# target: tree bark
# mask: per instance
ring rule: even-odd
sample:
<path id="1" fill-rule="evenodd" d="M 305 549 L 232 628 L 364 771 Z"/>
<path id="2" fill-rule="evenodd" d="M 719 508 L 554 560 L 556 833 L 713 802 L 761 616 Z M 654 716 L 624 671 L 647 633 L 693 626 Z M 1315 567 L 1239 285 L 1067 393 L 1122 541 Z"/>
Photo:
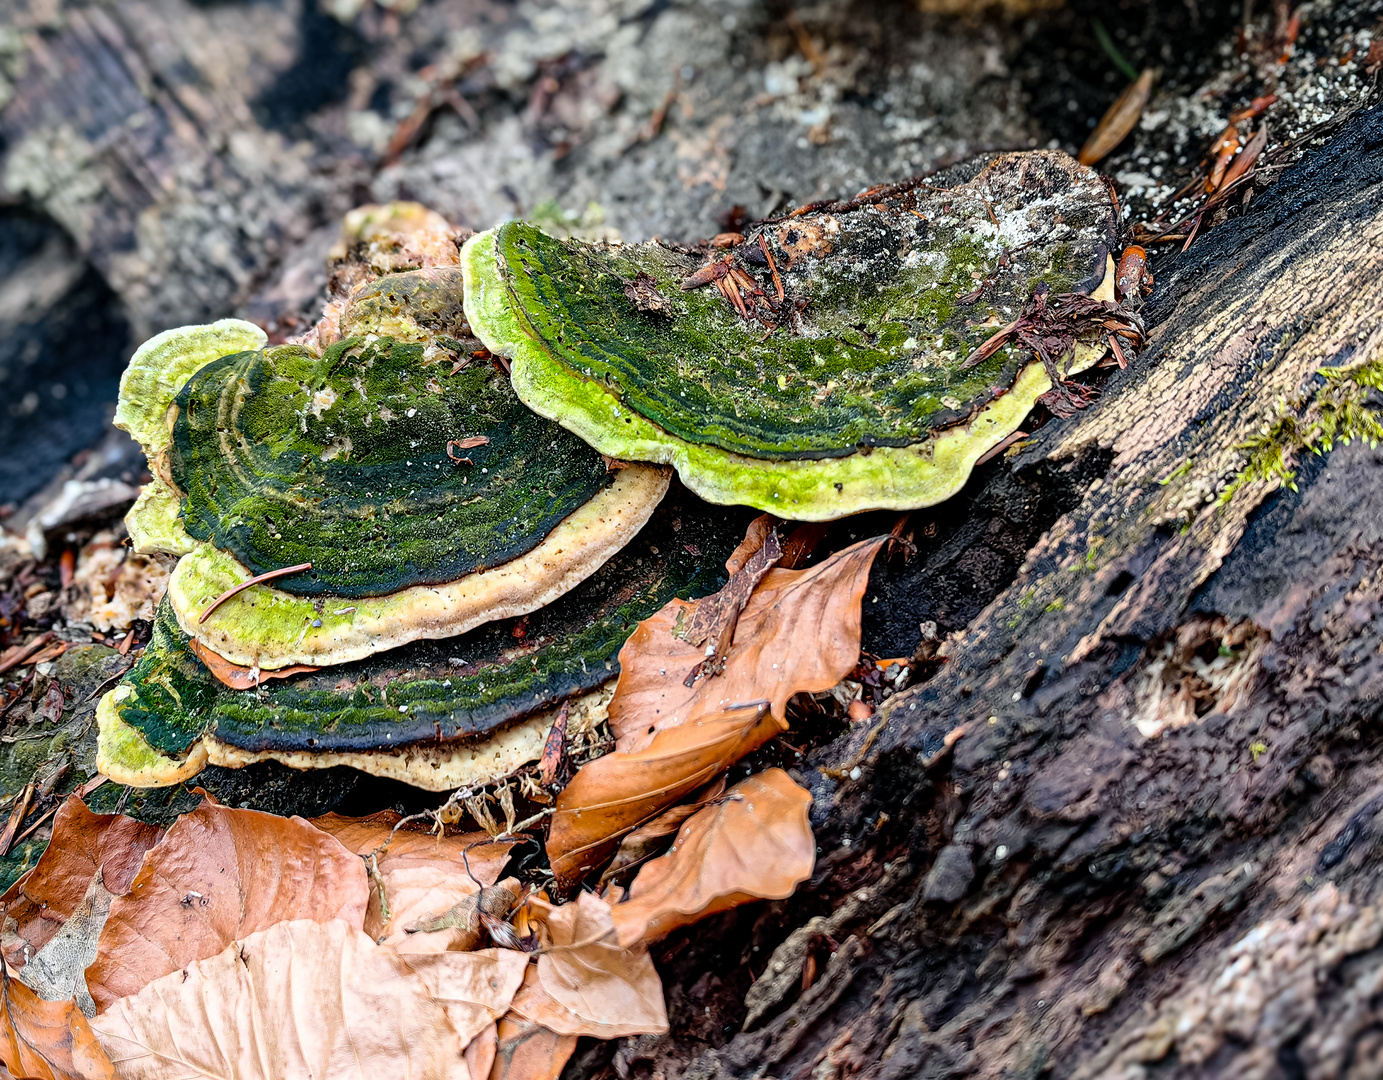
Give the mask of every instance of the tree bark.
<path id="1" fill-rule="evenodd" d="M 1298 446 L 1298 434 L 1335 410 L 1327 367 L 1377 372 L 1383 357 L 1383 110 L 1372 108 L 1289 172 L 1241 218 L 1214 229 L 1160 276 L 1149 347 L 1082 417 L 1046 428 L 1010 467 L 1100 474 L 1030 550 L 1014 582 L 943 648 L 945 663 L 929 682 L 890 699 L 876 717 L 809 759 L 821 855 L 811 888 L 783 913 L 789 927 L 814 910 L 825 916 L 779 944 L 749 993 L 751 1029 L 686 1064 L 685 1077 L 1258 1077 L 1383 1076 L 1383 916 L 1375 851 L 1380 836 L 1379 701 L 1383 676 L 1383 451 L 1367 440 Z M 1378 392 L 1351 383 L 1350 399 L 1374 419 Z M 1294 477 L 1264 467 L 1279 446 Z"/>

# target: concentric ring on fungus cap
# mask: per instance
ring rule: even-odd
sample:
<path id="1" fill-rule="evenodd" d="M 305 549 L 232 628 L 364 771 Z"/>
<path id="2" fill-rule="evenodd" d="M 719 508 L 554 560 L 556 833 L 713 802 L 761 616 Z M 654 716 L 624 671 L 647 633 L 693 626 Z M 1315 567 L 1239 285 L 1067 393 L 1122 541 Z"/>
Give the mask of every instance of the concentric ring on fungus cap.
<path id="1" fill-rule="evenodd" d="M 1101 296 L 1111 285 L 1118 212 L 1100 176 L 1058 151 L 997 155 L 922 181 L 911 181 L 755 226 L 731 250 L 679 248 L 655 241 L 633 246 L 557 240 L 520 221 L 472 237 L 461 250 L 471 326 L 493 352 L 511 357 L 513 384 L 524 402 L 614 458 L 673 464 L 686 486 L 710 501 L 751 505 L 795 520 L 825 520 L 872 508 L 913 508 L 941 502 L 961 488 L 979 458 L 1017 429 L 1052 380 L 1044 366 L 1005 346 L 974 367 L 963 363 L 996 329 L 1016 318 L 1037 287 Z M 1087 368 L 1104 355 L 1104 343 L 1093 336 L 1057 362 L 1065 375 Z"/>

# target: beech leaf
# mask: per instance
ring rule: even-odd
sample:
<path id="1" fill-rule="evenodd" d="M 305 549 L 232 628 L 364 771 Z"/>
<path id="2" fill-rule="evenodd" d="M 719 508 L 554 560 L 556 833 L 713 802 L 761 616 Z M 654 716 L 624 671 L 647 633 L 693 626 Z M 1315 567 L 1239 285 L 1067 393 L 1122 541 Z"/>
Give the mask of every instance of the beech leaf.
<path id="1" fill-rule="evenodd" d="M 178 1075 L 244 1080 L 328 1080 L 407 1076 L 412 1080 L 472 1080 L 463 1051 L 507 1010 L 529 961 L 523 954 L 503 949 L 404 957 L 388 946 L 376 946 L 361 930 L 340 920 L 323 923 L 301 920 L 277 924 L 146 985 L 138 994 L 118 1000 L 91 1024 L 103 1046 L 117 1063 L 123 1080 L 165 1080 L 170 1061 L 178 1062 Z"/>
<path id="2" fill-rule="evenodd" d="M 180 817 L 156 847 L 148 851 L 127 895 L 115 899 L 99 943 L 99 954 L 87 973 L 88 986 L 99 1010 L 105 1010 L 113 1000 L 139 992 L 147 983 L 196 961 L 216 955 L 232 942 L 286 920 L 345 921 L 358 928 L 362 925 L 369 896 L 363 862 L 334 838 L 301 819 L 224 807 L 206 799 L 198 808 Z"/>
<path id="3" fill-rule="evenodd" d="M 0 959 L 0 1059 L 14 1076 L 42 1080 L 116 1080 L 117 1075 L 109 1059 L 99 1044 L 87 1019 L 72 1000 L 57 1002 L 44 1001 L 32 990 L 15 979 L 5 963 Z"/>
<path id="4" fill-rule="evenodd" d="M 664 810 L 713 779 L 733 763 L 787 728 L 768 714 L 766 704 L 734 710 L 660 730 L 645 747 L 634 752 L 613 752 L 584 765 L 558 798 L 546 846 L 551 867 L 558 882 L 565 887 L 580 881 L 608 858 L 624 835 L 653 820 Z"/>
<path id="5" fill-rule="evenodd" d="M 667 845 L 664 841 L 678 832 L 686 820 L 697 812 L 706 803 L 720 798 L 725 792 L 725 776 L 721 777 L 694 794 L 688 801 L 668 808 L 651 821 L 624 836 L 614 857 L 600 878 L 602 885 L 618 875 L 659 855 Z"/>
<path id="6" fill-rule="evenodd" d="M 674 627 L 694 618 L 695 604 L 676 599 L 638 626 L 619 653 L 621 672 L 609 708 L 609 720 L 619 751 L 635 751 L 648 746 L 658 731 L 723 711 L 732 705 L 767 700 L 774 718 L 784 720 L 788 700 L 797 692 L 820 692 L 837 685 L 858 663 L 861 626 L 861 601 L 874 557 L 886 538 L 880 537 L 859 542 L 806 570 L 769 569 L 739 615 L 721 675 L 698 678 L 689 688 L 683 678 L 705 658 L 705 650 L 673 635 Z"/>
<path id="7" fill-rule="evenodd" d="M 123 816 L 93 814 L 77 796 L 71 796 L 56 810 L 50 843 L 32 870 L 13 885 L 0 899 L 5 918 L 15 920 L 15 925 L 5 936 L 4 957 L 13 969 L 23 965 L 27 955 L 33 955 L 49 941 L 82 902 L 94 875 L 100 870 L 105 889 L 117 896 L 126 893 L 141 865 L 145 852 L 157 843 L 164 830 Z"/>
<path id="8" fill-rule="evenodd" d="M 537 899 L 530 901 L 543 944 L 536 967 L 536 981 L 530 981 L 524 1001 L 516 1001 L 514 1011 L 560 1034 L 593 1035 L 607 1039 L 639 1034 L 661 1034 L 669 1030 L 661 980 L 645 947 L 625 948 L 618 942 L 609 904 L 584 891 L 571 903 L 555 907 Z"/>
<path id="9" fill-rule="evenodd" d="M 626 901 L 612 906 L 611 913 L 620 943 L 627 948 L 646 943 L 707 916 L 754 900 L 787 898 L 811 874 L 815 861 L 815 842 L 808 818 L 812 797 L 781 769 L 773 768 L 738 783 L 716 802 L 701 808 L 684 823 L 669 853 L 646 864 L 632 881 Z"/>
<path id="10" fill-rule="evenodd" d="M 512 1013 L 499 1021 L 497 1028 L 498 1045 L 489 1080 L 558 1080 L 577 1043 L 577 1036 L 560 1034 Z"/>
<path id="11" fill-rule="evenodd" d="M 313 820 L 313 824 L 337 838 L 348 850 L 366 858 L 374 854 L 378 877 L 370 876 L 370 899 L 363 930 L 376 940 L 396 944 L 404 939 L 407 927 L 450 910 L 465 897 L 477 895 L 481 886 L 494 886 L 507 861 L 512 844 L 495 842 L 485 832 L 439 835 L 408 828 L 393 831 L 401 816 L 394 812 L 383 812 L 359 819 L 330 814 Z"/>

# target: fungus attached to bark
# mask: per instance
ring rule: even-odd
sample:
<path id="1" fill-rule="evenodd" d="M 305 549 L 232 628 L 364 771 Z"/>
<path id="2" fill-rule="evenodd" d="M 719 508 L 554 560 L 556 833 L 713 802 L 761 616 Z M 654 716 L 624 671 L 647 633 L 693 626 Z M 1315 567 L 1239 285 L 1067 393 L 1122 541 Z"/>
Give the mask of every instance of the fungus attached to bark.
<path id="1" fill-rule="evenodd" d="M 977 460 L 1015 430 L 1053 380 L 1091 365 L 1105 353 L 1104 337 L 1092 333 L 1046 363 L 1007 345 L 975 365 L 964 363 L 990 336 L 1019 317 L 1035 294 L 1081 292 L 1110 300 L 1118 211 L 1099 176 L 1058 151 L 1000 155 L 941 176 L 872 190 L 847 203 L 811 208 L 754 227 L 728 252 L 679 248 L 659 242 L 627 245 L 558 241 L 519 221 L 473 237 L 461 251 L 471 326 L 491 351 L 511 357 L 513 385 L 523 401 L 612 457 L 674 464 L 686 485 L 711 501 L 752 505 L 790 518 L 823 520 L 874 507 L 909 508 L 941 502 L 961 487 Z"/>
<path id="2" fill-rule="evenodd" d="M 344 336 L 320 353 L 304 344 L 263 347 L 263 334 L 251 326 L 226 349 L 216 327 L 193 327 L 161 336 L 158 354 L 137 353 L 140 412 L 121 402 L 159 477 L 129 519 L 143 545 L 183 555 L 170 586 L 171 603 L 182 629 L 235 664 L 272 669 L 298 664 L 328 665 L 347 662 L 418 639 L 445 637 L 549 603 L 593 572 L 641 529 L 668 486 L 668 470 L 642 465 L 611 472 L 600 455 L 571 433 L 529 411 L 468 330 L 458 267 L 438 266 L 392 274 L 358 284 L 335 324 Z M 311 567 L 244 590 L 208 613 L 219 596 L 253 576 L 307 564 Z"/>
<path id="3" fill-rule="evenodd" d="M 725 581 L 724 562 L 742 531 L 742 523 L 689 502 L 665 506 L 634 543 L 567 595 L 518 624 L 506 619 L 444 642 L 420 642 L 331 669 L 306 671 L 235 690 L 213 676 L 179 627 L 169 599 L 160 609 L 151 643 L 136 666 L 99 704 L 99 767 L 118 782 L 155 786 L 183 781 L 209 763 L 237 766 L 271 758 L 301 769 L 345 764 L 435 790 L 486 783 L 538 757 L 559 704 L 570 699 L 574 716 L 593 723 L 603 715 L 604 696 L 591 697 L 618 673 L 617 652 L 637 624 L 672 598 L 711 593 Z"/>

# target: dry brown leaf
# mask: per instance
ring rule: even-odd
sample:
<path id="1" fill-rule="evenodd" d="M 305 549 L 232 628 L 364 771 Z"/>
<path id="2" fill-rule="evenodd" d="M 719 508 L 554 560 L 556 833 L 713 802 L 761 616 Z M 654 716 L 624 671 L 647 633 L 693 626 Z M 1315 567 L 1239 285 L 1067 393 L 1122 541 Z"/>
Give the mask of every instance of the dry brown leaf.
<path id="1" fill-rule="evenodd" d="M 523 986 L 511 1006 L 511 1015 L 536 1023 L 558 1034 L 612 1039 L 643 1033 L 661 1033 L 668 1030 L 661 982 L 644 947 L 626 949 L 619 944 L 608 904 L 585 891 L 574 902 L 557 907 L 539 898 L 530 898 L 527 908 L 542 942 L 537 964 L 525 974 Z"/>
<path id="2" fill-rule="evenodd" d="M 361 927 L 369 897 L 364 864 L 334 838 L 303 819 L 222 807 L 208 800 L 179 819 L 147 854 L 127 894 L 114 900 L 101 938 L 98 958 L 87 971 L 87 981 L 98 1008 L 104 1010 L 116 999 L 139 992 L 147 983 L 194 961 L 217 955 L 230 943 L 285 920 L 343 921 Z"/>
<path id="3" fill-rule="evenodd" d="M 627 947 L 646 943 L 707 916 L 754 900 L 787 898 L 811 874 L 815 860 L 815 842 L 808 818 L 812 797 L 781 769 L 771 768 L 732 787 L 723 798 L 698 810 L 682 827 L 670 852 L 644 866 L 632 882 L 627 899 L 610 909 L 620 943 Z"/>
<path id="4" fill-rule="evenodd" d="M 14 919 L 17 925 L 5 935 L 5 959 L 13 968 L 24 964 L 26 945 L 30 955 L 42 948 L 56 933 L 81 902 L 97 869 L 102 872 L 104 887 L 117 896 L 127 892 L 143 860 L 144 853 L 158 842 L 164 830 L 123 816 L 92 814 L 80 799 L 72 795 L 57 809 L 51 842 L 33 869 L 18 881 L 0 898 L 5 917 Z"/>
<path id="5" fill-rule="evenodd" d="M 336 837 L 347 849 L 363 857 L 375 856 L 379 880 L 371 873 L 369 905 L 363 929 L 373 938 L 397 945 L 405 936 L 404 928 L 453 908 L 463 897 L 476 895 L 480 887 L 494 885 L 508 860 L 511 843 L 496 843 L 484 832 L 441 835 L 410 829 L 393 830 L 401 818 L 397 813 L 385 812 L 356 819 L 330 814 L 314 820 L 312 824 Z M 387 903 L 387 916 L 380 901 Z M 382 881 L 385 896 L 379 896 Z"/>
<path id="6" fill-rule="evenodd" d="M 694 794 L 688 801 L 669 808 L 648 823 L 629 833 L 622 839 L 613 859 L 602 875 L 601 880 L 602 885 L 615 876 L 639 865 L 660 854 L 667 838 L 677 833 L 688 818 L 695 814 L 706 803 L 719 798 L 725 793 L 726 778 L 722 776 Z"/>
<path id="7" fill-rule="evenodd" d="M 0 1059 L 15 1076 L 43 1080 L 117 1080 L 115 1070 L 93 1033 L 88 1021 L 73 1001 L 55 1002 L 44 1001 L 32 990 L 15 980 L 0 960 Z"/>
<path id="8" fill-rule="evenodd" d="M 584 891 L 571 903 L 555 907 L 540 902 L 536 905 L 543 947 L 536 966 L 538 987 L 560 1008 L 547 1010 L 543 1015 L 524 1014 L 560 1034 L 592 1034 L 603 1038 L 666 1033 L 668 1025 L 661 980 L 645 947 L 625 948 L 618 943 L 609 904 Z"/>
<path id="9" fill-rule="evenodd" d="M 577 1043 L 577 1037 L 573 1035 L 560 1035 L 538 1024 L 511 1014 L 500 1020 L 497 1026 L 498 1047 L 488 1080 L 558 1080 Z"/>
<path id="10" fill-rule="evenodd" d="M 728 766 L 786 729 L 766 711 L 766 706 L 753 706 L 659 731 L 648 746 L 636 752 L 608 754 L 583 766 L 558 798 L 546 845 L 551 868 L 559 883 L 570 887 L 606 861 L 622 838 L 724 771 Z"/>
<path id="11" fill-rule="evenodd" d="M 772 514 L 764 513 L 752 520 L 747 527 L 745 537 L 726 560 L 726 571 L 732 575 L 739 571 L 745 564 L 764 544 L 769 534 L 780 521 Z"/>
<path id="12" fill-rule="evenodd" d="M 464 1051 L 464 1058 L 472 1080 L 487 1080 L 492 1071 L 498 1048 L 498 1039 L 497 1022 L 492 1022 L 487 1028 L 474 1038 Z"/>
<path id="13" fill-rule="evenodd" d="M 1134 82 L 1129 85 L 1103 116 L 1083 146 L 1079 154 L 1080 163 L 1087 166 L 1093 165 L 1109 154 L 1136 126 L 1149 99 L 1156 74 L 1155 69 L 1145 69 Z"/>
<path id="14" fill-rule="evenodd" d="M 310 665 L 296 665 L 270 670 L 246 667 L 232 663 L 193 637 L 188 642 L 189 649 L 217 680 L 230 688 L 240 690 L 253 689 L 270 680 L 287 678 L 297 674 L 321 670 Z"/>
<path id="15" fill-rule="evenodd" d="M 169 1059 L 178 1061 L 179 1075 L 245 1080 L 328 1080 L 404 1076 L 419 1080 L 472 1080 L 462 1052 L 507 1010 L 528 963 L 525 955 L 501 949 L 406 958 L 387 946 L 376 946 L 361 930 L 340 920 L 324 923 L 303 920 L 281 923 L 236 942 L 217 954 L 152 982 L 136 995 L 119 1000 L 92 1023 L 101 1044 L 118 1064 L 123 1080 L 167 1080 Z"/>
<path id="16" fill-rule="evenodd" d="M 621 672 L 609 709 L 609 721 L 620 751 L 635 751 L 648 746 L 657 731 L 721 712 L 733 706 L 768 700 L 774 718 L 784 720 L 787 701 L 796 693 L 830 690 L 855 667 L 859 657 L 861 600 L 875 556 L 886 536 L 859 542 L 809 569 L 797 571 L 774 569 L 765 576 L 739 616 L 722 675 L 699 679 L 689 689 L 681 680 L 704 656 L 704 650 L 676 637 L 671 632 L 690 604 L 676 599 L 638 627 L 620 651 Z"/>

